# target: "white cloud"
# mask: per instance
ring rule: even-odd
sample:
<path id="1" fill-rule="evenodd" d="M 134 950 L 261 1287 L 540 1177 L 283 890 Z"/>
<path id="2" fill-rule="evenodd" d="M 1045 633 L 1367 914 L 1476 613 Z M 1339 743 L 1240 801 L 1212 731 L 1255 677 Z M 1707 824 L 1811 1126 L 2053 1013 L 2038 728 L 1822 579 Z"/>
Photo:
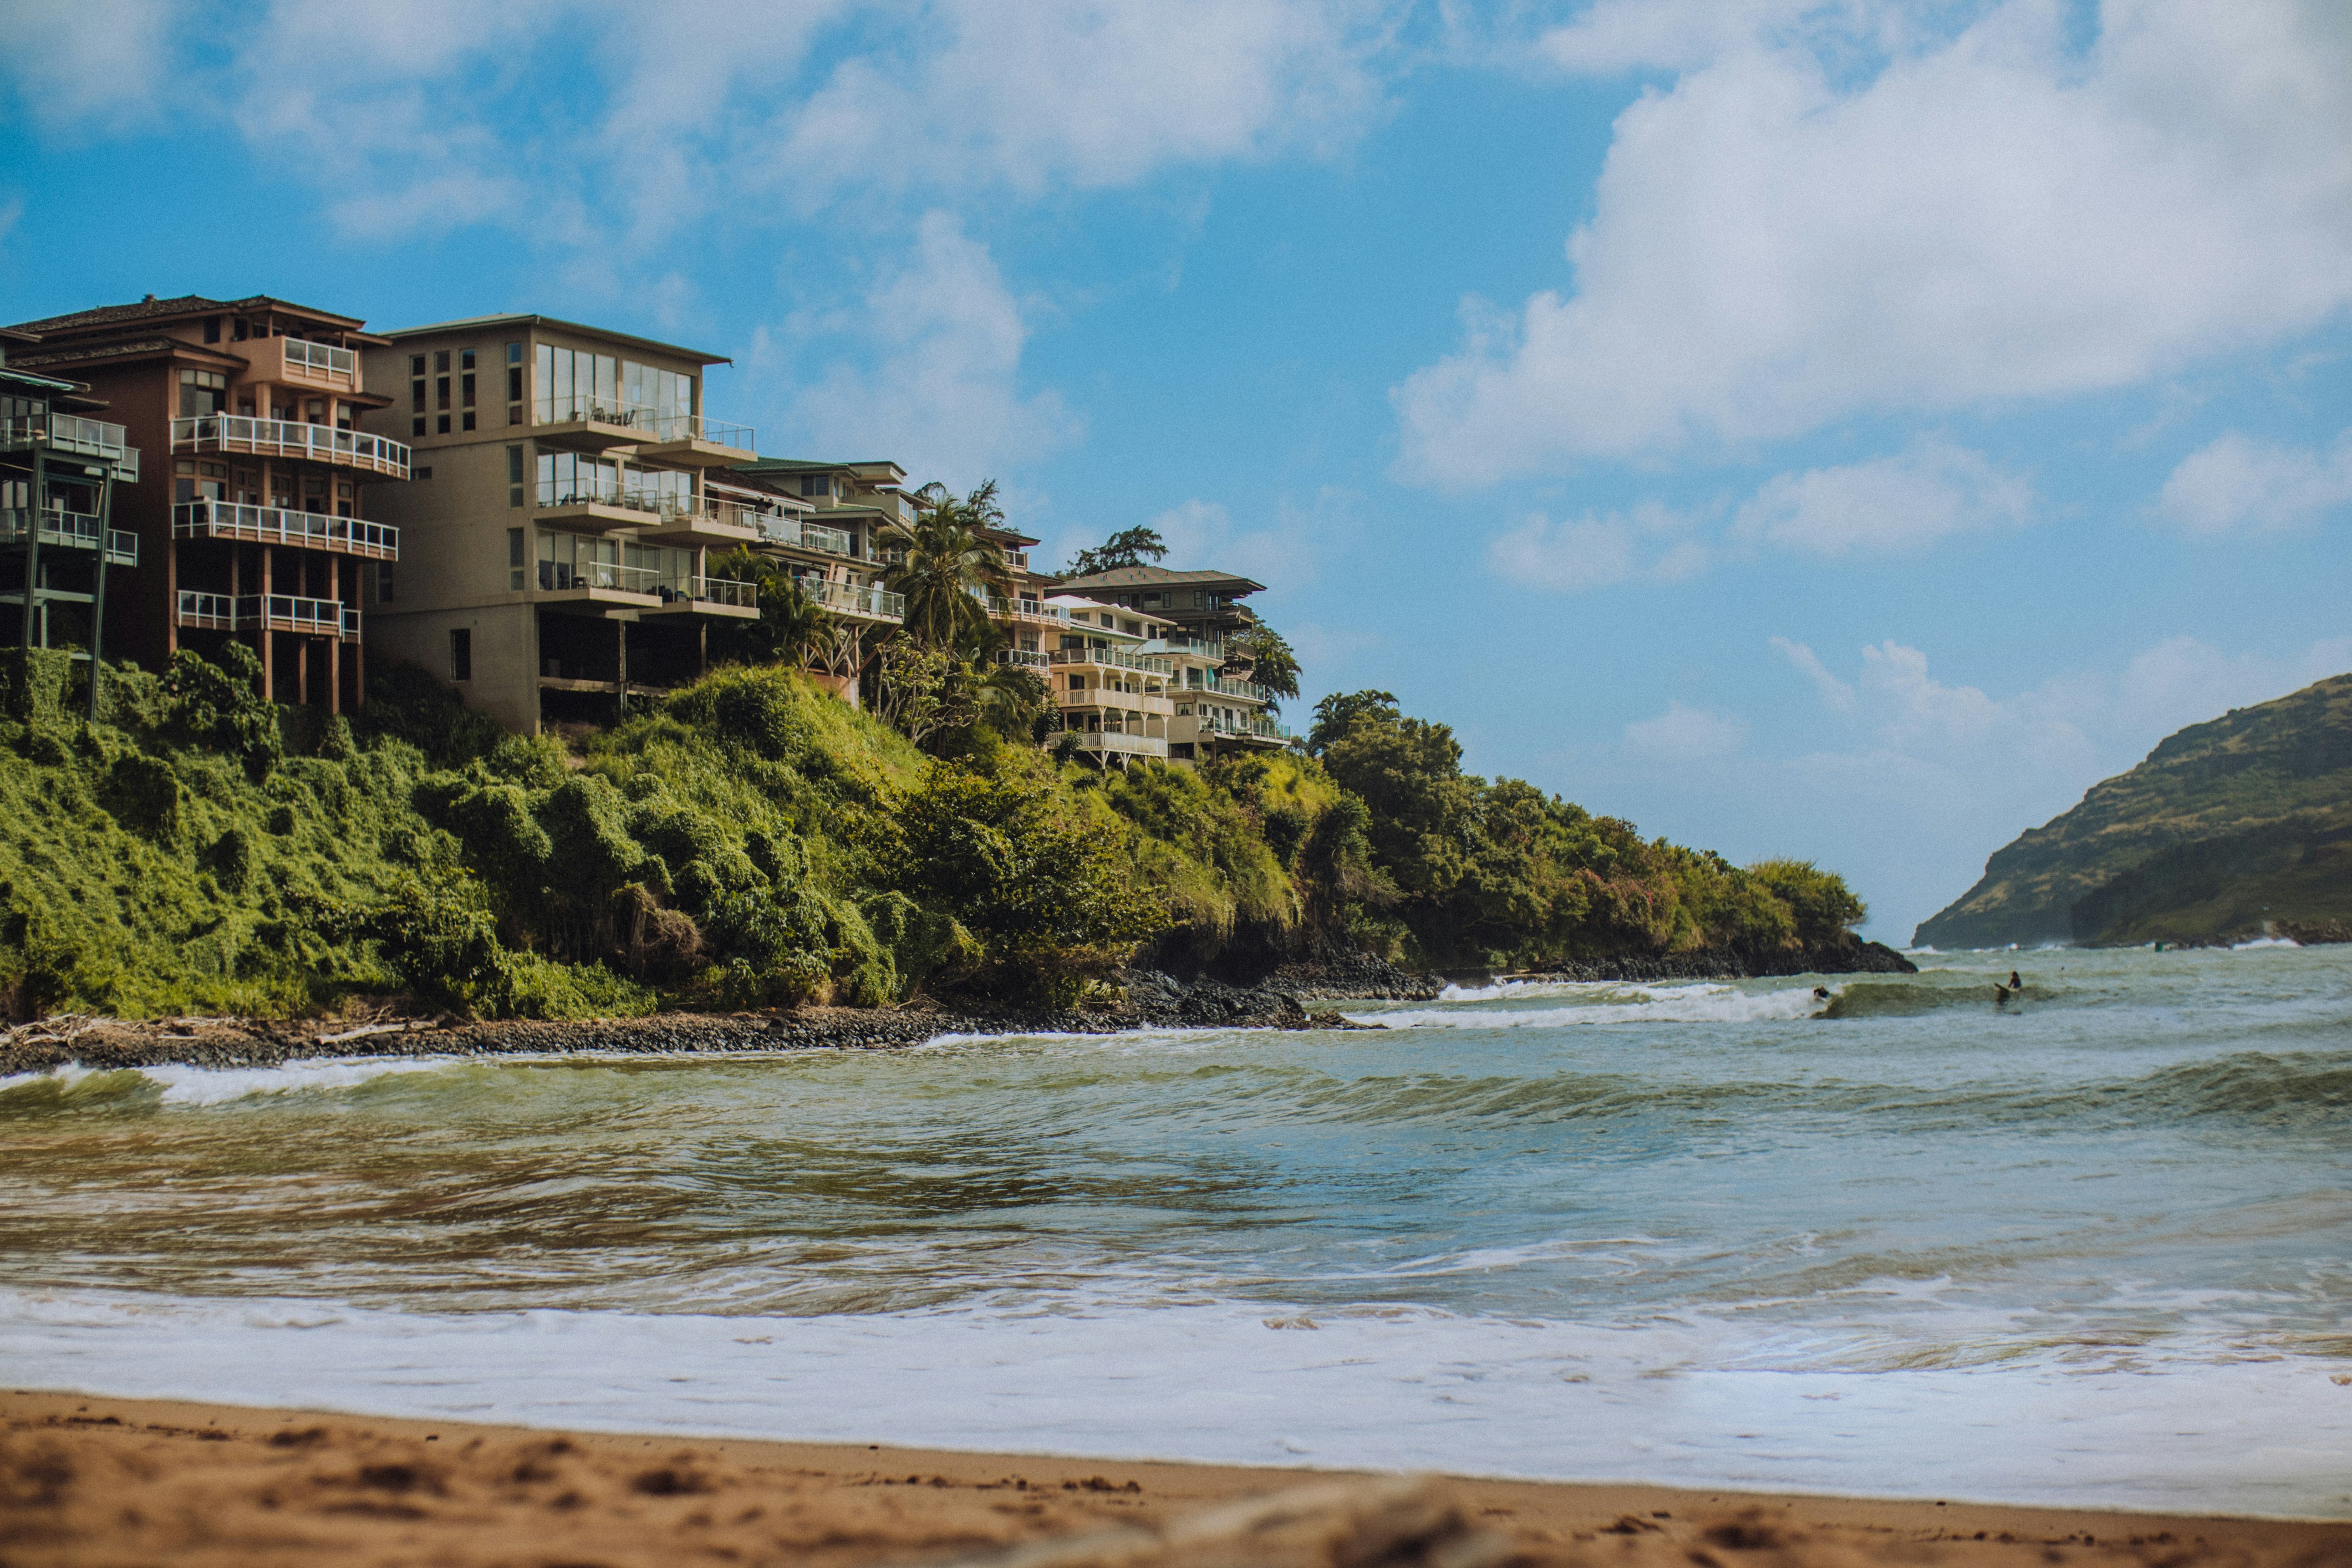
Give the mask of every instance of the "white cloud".
<path id="1" fill-rule="evenodd" d="M 1738 752 L 1746 742 L 1749 728 L 1744 721 L 1709 710 L 1692 708 L 1672 700 L 1665 711 L 1651 719 L 1627 724 L 1624 733 L 1627 750 L 1636 755 L 1660 763 L 1686 763 L 1717 759 Z"/>
<path id="2" fill-rule="evenodd" d="M 1692 440 L 1747 441 L 1792 436 L 1868 409 L 1950 410 L 2137 384 L 2191 360 L 2316 327 L 2352 301 L 2352 10 L 2326 0 L 2210 5 L 2201 0 L 2107 0 L 2088 54 L 2074 51 L 2056 0 L 2002 0 L 1953 38 L 1916 42 L 1898 25 L 1904 6 L 1858 2 L 1834 10 L 1832 34 L 1685 39 L 1695 67 L 1621 114 L 1590 219 L 1568 242 L 1575 290 L 1538 292 L 1499 330 L 1490 309 L 1473 306 L 1466 346 L 1397 386 L 1404 474 L 1440 483 L 1482 483 L 1592 456 L 1664 451 Z M 1660 58 L 1672 49 L 1591 31 L 1579 45 L 1588 63 Z"/>
<path id="3" fill-rule="evenodd" d="M 2325 452 L 2255 440 L 2230 431 L 2183 459 L 2165 482 L 2157 503 L 2158 515 L 2191 535 L 2216 535 L 2236 531 L 2285 531 L 2307 525 L 2352 501 L 2352 430 L 2347 430 Z"/>
<path id="4" fill-rule="evenodd" d="M 562 244 L 643 240 L 677 232 L 724 207 L 733 222 L 757 221 L 762 206 L 814 207 L 912 190 L 924 200 L 1007 189 L 1024 197 L 1128 184 L 1170 165 L 1336 150 L 1380 110 L 1389 0 L 675 0 L 657 7 L 585 0 L 280 0 L 214 13 L 189 0 L 89 0 L 71 11 L 48 0 L 0 0 L 0 67 L 45 121 L 86 119 L 144 103 L 161 84 L 187 84 L 187 100 L 231 104 L 238 131 L 281 168 L 331 194 L 331 210 L 357 236 L 489 221 Z"/>
<path id="5" fill-rule="evenodd" d="M 1735 534 L 1822 556 L 1923 547 L 1954 533 L 2025 522 L 2033 508 L 2031 484 L 1996 468 L 1979 454 L 1932 439 L 1920 441 L 1906 453 L 1847 465 L 1780 475 L 1768 481 L 1737 511 Z"/>
<path id="6" fill-rule="evenodd" d="M 1163 563 L 1177 569 L 1218 569 L 1237 573 L 1285 590 L 1313 582 L 1326 566 L 1345 556 L 1361 534 L 1356 495 L 1326 486 L 1310 504 L 1301 505 L 1283 497 L 1276 501 L 1273 517 L 1260 527 L 1237 527 L 1225 505 L 1193 498 L 1154 517 L 1147 525 L 1159 531 L 1171 550 Z M 1100 542 L 1089 537 L 1082 544 Z"/>
<path id="7" fill-rule="evenodd" d="M 1834 710 L 1842 712 L 1852 711 L 1855 701 L 1855 692 L 1853 686 L 1832 674 L 1808 645 L 1774 635 L 1769 641 L 1770 646 L 1813 682 L 1827 705 Z"/>
<path id="8" fill-rule="evenodd" d="M 104 116 L 111 120 L 144 121 L 165 77 L 175 5 L 173 0 L 79 0 L 69 5 L 56 0 L 0 0 L 0 69 L 39 121 L 55 129 Z"/>
<path id="9" fill-rule="evenodd" d="M 1586 514 L 1580 519 L 1554 521 L 1538 513 L 1489 542 L 1486 554 L 1490 570 L 1511 583 L 1574 593 L 1633 580 L 1668 582 L 1682 581 L 1705 570 L 1712 558 L 1707 545 L 1693 538 L 1673 538 L 1691 528 L 1694 519 L 1654 502 L 1643 502 L 1626 513 Z"/>
<path id="10" fill-rule="evenodd" d="M 1367 58 L 1379 41 L 1377 8 L 1344 0 L 1201 0 L 1181 6 L 1148 0 L 937 0 L 917 11 L 905 50 L 860 54 L 845 61 L 795 114 L 774 158 L 778 178 L 824 188 L 913 183 L 996 184 L 1032 197 L 1057 185 L 1083 189 L 1123 185 L 1168 164 L 1259 156 L 1301 147 L 1321 151 L 1359 127 L 1381 98 Z"/>
<path id="11" fill-rule="evenodd" d="M 897 458 L 919 482 L 939 477 L 959 489 L 1076 439 L 1081 425 L 1051 390 L 1024 395 L 1018 386 L 1020 361 L 1029 328 L 985 246 L 966 236 L 957 217 L 934 211 L 920 219 L 912 252 L 900 268 L 877 283 L 856 310 L 838 316 L 798 321 L 798 338 L 829 345 L 833 363 L 813 380 L 797 377 L 785 426 L 810 456 Z"/>
<path id="12" fill-rule="evenodd" d="M 2296 654 L 2277 659 L 2252 654 L 2228 655 L 2191 637 L 2175 636 L 2136 656 L 2114 687 L 2113 721 L 2127 731 L 2158 738 L 2184 726 L 2221 716 L 2231 709 L 2267 701 L 2326 677 L 2352 671 L 2352 636 L 2321 639 Z"/>

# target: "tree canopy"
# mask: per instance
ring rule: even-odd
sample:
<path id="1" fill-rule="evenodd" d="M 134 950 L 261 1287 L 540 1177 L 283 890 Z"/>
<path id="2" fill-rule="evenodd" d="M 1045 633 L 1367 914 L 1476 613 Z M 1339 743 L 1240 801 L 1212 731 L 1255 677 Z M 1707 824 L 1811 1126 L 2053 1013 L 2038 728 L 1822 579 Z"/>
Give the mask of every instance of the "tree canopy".
<path id="1" fill-rule="evenodd" d="M 1148 527 L 1133 527 L 1112 533 L 1101 546 L 1078 551 L 1064 575 L 1070 578 L 1084 577 L 1116 569 L 1136 567 L 1144 564 L 1147 557 L 1155 563 L 1165 557 L 1169 550 L 1159 532 Z"/>

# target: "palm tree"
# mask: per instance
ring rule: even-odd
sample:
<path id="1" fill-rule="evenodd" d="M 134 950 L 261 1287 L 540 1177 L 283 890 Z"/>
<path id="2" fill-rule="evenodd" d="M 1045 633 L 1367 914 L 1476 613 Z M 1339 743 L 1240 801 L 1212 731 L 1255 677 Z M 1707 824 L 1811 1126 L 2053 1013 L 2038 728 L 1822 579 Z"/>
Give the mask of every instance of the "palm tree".
<path id="1" fill-rule="evenodd" d="M 1014 595 L 1014 580 L 1001 546 L 987 537 L 985 531 L 1003 523 L 994 480 L 989 480 L 961 500 L 936 481 L 913 493 L 918 514 L 912 523 L 895 526 L 885 538 L 887 545 L 902 553 L 883 572 L 883 585 L 905 597 L 904 624 L 908 637 L 929 647 L 978 647 L 992 628 L 982 594 L 1007 599 Z"/>
<path id="2" fill-rule="evenodd" d="M 799 668 L 815 663 L 831 666 L 835 617 L 805 590 L 782 562 L 743 549 L 712 563 L 713 570 L 757 584 L 759 620 L 740 626 L 737 637 L 751 658 L 778 661 Z"/>

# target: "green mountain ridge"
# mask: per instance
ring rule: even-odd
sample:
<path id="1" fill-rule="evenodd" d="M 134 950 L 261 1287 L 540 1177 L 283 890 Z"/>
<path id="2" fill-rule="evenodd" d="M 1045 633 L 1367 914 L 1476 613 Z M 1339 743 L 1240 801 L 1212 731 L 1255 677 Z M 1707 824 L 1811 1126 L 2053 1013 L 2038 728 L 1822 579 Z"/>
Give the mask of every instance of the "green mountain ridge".
<path id="1" fill-rule="evenodd" d="M 2294 930 L 2325 931 L 2352 923 L 2352 673 L 2328 678 L 2287 696 L 2183 729 L 2163 741 L 2136 768 L 2095 785 L 2075 807 L 1992 854 L 1978 884 L 1916 930 L 1913 945 L 1959 948 L 2066 943 L 2092 946 L 2221 942 Z"/>

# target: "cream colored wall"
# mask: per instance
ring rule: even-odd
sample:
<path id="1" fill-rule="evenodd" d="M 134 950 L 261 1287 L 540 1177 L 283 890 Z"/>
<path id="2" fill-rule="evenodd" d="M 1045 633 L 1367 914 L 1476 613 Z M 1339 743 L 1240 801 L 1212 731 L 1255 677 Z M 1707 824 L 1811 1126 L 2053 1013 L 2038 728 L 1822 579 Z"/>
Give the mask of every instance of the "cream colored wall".
<path id="1" fill-rule="evenodd" d="M 520 604 L 467 608 L 369 613 L 365 624 L 370 659 L 390 658 L 415 664 L 459 692 L 468 706 L 484 712 L 504 726 L 525 734 L 536 733 L 539 721 L 538 656 L 535 608 Z M 461 627 L 470 630 L 473 679 L 466 682 L 452 682 L 449 632 Z"/>

